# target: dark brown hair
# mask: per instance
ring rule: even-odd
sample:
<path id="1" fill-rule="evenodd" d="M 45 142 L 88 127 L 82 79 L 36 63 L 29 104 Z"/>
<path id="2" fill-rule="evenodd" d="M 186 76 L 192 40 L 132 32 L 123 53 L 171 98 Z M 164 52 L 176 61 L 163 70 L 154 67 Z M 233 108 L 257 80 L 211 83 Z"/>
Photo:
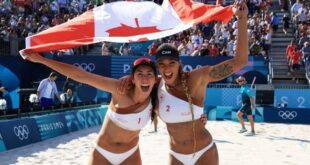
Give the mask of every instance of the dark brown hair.
<path id="1" fill-rule="evenodd" d="M 151 114 L 151 121 L 153 121 L 155 117 L 155 108 L 157 104 L 158 95 L 157 93 L 158 85 L 155 83 L 150 94 L 151 98 L 152 109 Z M 156 80 L 157 72 L 156 66 L 154 62 L 150 61 L 151 62 L 142 62 L 139 64 L 135 66 L 132 66 L 131 76 L 133 76 L 136 70 L 141 66 L 147 66 L 151 67 L 152 70 L 155 76 L 155 78 Z"/>
<path id="2" fill-rule="evenodd" d="M 51 72 L 49 76 L 50 77 L 58 77 L 58 74 L 55 72 Z"/>

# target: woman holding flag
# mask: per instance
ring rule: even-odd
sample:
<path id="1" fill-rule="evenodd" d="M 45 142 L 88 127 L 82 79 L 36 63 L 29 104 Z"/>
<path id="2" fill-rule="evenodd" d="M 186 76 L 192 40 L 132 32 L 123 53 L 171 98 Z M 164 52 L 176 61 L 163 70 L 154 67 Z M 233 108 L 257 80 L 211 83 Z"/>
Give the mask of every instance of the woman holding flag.
<path id="1" fill-rule="evenodd" d="M 207 5 L 186 0 L 165 0 L 162 6 L 155 5 L 147 2 L 135 3 L 112 3 L 88 12 L 73 20 L 27 38 L 26 43 L 29 50 L 39 52 L 55 50 L 98 42 L 102 40 L 120 42 L 142 41 L 155 39 L 177 33 L 201 22 L 206 23 L 214 20 L 228 22 L 233 14 L 238 18 L 238 33 L 236 53 L 234 58 L 213 66 L 205 66 L 187 73 L 183 73 L 178 50 L 170 45 L 163 45 L 159 47 L 156 53 L 157 64 L 162 77 L 157 94 L 159 101 L 159 117 L 166 122 L 170 137 L 171 155 L 170 164 L 219 164 L 217 149 L 210 132 L 204 128 L 204 124 L 198 120 L 203 113 L 203 102 L 205 94 L 205 88 L 208 83 L 220 80 L 234 73 L 247 64 L 248 47 L 247 42 L 247 5 L 243 2 L 238 2 L 232 7 L 224 7 Z M 146 67 L 134 67 L 131 83 L 136 85 L 123 96 L 119 95 L 116 89 L 121 86 L 119 81 L 85 72 L 70 65 L 43 58 L 37 53 L 22 51 L 22 55 L 31 61 L 41 63 L 48 66 L 61 73 L 66 75 L 75 80 L 112 93 L 112 100 L 110 106 L 111 112 L 105 120 L 91 162 L 93 164 L 141 164 L 141 160 L 138 147 L 137 148 L 139 128 L 136 123 L 124 125 L 112 119 L 124 113 L 136 116 L 152 106 L 146 103 L 150 102 L 149 96 L 155 83 L 155 69 Z M 112 7 L 114 12 L 117 8 L 116 18 L 113 14 L 105 15 L 108 7 Z M 145 20 L 146 14 L 138 11 L 147 11 L 149 15 Z M 143 6 L 150 10 L 137 10 Z M 147 60 L 142 60 L 144 64 L 148 64 Z M 163 20 L 158 20 L 159 16 Z M 141 26 L 143 20 L 144 27 Z M 106 19 L 114 19 L 112 21 Z M 115 24 L 107 24 L 113 22 Z"/>
<path id="2" fill-rule="evenodd" d="M 238 71 L 247 64 L 248 58 L 248 53 L 247 18 L 248 10 L 246 4 L 243 2 L 238 2 L 234 4 L 233 11 L 238 20 L 238 31 L 236 52 L 234 58 L 223 62 L 213 66 L 204 66 L 198 69 L 185 73 L 182 66 L 177 48 L 169 44 L 163 44 L 157 49 L 156 56 L 157 66 L 162 77 L 158 87 L 158 96 L 159 108 L 158 113 L 160 118 L 166 123 L 170 138 L 170 164 L 203 165 L 218 165 L 219 163 L 217 148 L 210 133 L 205 127 L 203 123 L 198 120 L 203 113 L 204 113 L 203 108 L 205 93 L 205 89 L 208 83 L 218 81 L 227 77 Z M 121 89 L 125 89 L 129 79 L 124 79 Z"/>
<path id="3" fill-rule="evenodd" d="M 162 79 L 158 88 L 159 106 L 159 117 L 167 124 L 167 128 L 170 136 L 170 145 L 171 149 L 170 154 L 170 164 L 187 164 L 192 165 L 196 164 L 211 165 L 215 165 L 219 164 L 217 148 L 209 131 L 205 128 L 203 124 L 197 120 L 203 113 L 203 108 L 205 93 L 205 89 L 208 83 L 218 81 L 227 77 L 236 72 L 246 65 L 248 60 L 247 29 L 247 18 L 248 10 L 246 4 L 243 2 L 239 2 L 234 5 L 233 11 L 238 20 L 238 31 L 236 52 L 234 58 L 223 62 L 213 66 L 205 66 L 187 73 L 183 72 L 177 49 L 170 45 L 161 45 L 158 49 L 156 55 L 157 66 L 162 77 Z"/>
<path id="4" fill-rule="evenodd" d="M 75 66 L 68 64 L 48 59 L 41 56 L 37 53 L 23 51 L 19 52 L 28 60 L 36 63 L 40 63 L 47 66 L 60 73 L 78 82 L 90 85 L 98 89 L 112 93 L 112 98 L 106 115 L 96 143 L 89 164 L 95 165 L 110 164 L 133 164 L 137 165 L 142 164 L 138 143 L 140 130 L 152 119 L 153 120 L 155 115 L 154 110 L 157 98 L 157 89 L 155 86 L 157 73 L 155 64 L 148 58 L 140 58 L 134 61 L 131 76 L 133 87 L 127 94 L 120 94 L 117 89 L 120 83 L 120 80 L 114 79 L 93 74 L 83 70 Z"/>

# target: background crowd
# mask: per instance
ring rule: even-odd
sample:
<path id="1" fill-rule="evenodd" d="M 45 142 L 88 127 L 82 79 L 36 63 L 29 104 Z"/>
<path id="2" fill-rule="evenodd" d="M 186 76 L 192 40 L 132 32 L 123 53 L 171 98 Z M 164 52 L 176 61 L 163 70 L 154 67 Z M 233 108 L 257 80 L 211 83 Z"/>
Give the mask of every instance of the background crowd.
<path id="1" fill-rule="evenodd" d="M 67 21 L 96 6 L 113 1 L 114 0 L 50 0 L 46 1 L 40 0 L 0 0 L 0 53 L 3 54 L 17 55 L 19 50 L 25 47 L 24 38 Z M 310 14 L 309 10 L 310 8 L 309 3 L 298 0 L 278 0 L 282 10 L 290 11 L 291 15 L 286 15 L 281 18 L 275 13 L 270 12 L 269 8 L 275 3 L 270 0 L 247 0 L 247 4 L 249 9 L 248 27 L 250 54 L 254 56 L 264 56 L 268 60 L 268 54 L 270 49 L 272 33 L 277 31 L 279 26 L 282 22 L 287 25 L 282 29 L 286 32 L 290 22 L 298 24 L 292 24 L 296 27 L 295 42 L 298 46 L 301 51 L 309 39 L 310 32 L 309 27 Z M 182 56 L 232 56 L 235 50 L 237 29 L 237 22 L 235 18 L 227 24 L 223 24 L 219 22 L 213 22 L 205 25 L 200 24 L 190 29 L 169 37 L 154 41 L 148 48 L 148 52 L 145 54 L 153 55 L 156 48 L 161 42 L 169 42 L 175 45 L 180 51 Z M 102 43 L 101 55 L 141 55 L 141 52 L 136 52 L 129 44 L 125 44 L 118 46 L 113 43 Z M 56 51 L 52 53 L 59 56 L 66 55 L 87 55 L 87 52 L 97 45 L 90 45 L 72 49 Z M 217 3 L 224 5 L 229 5 L 233 1 L 225 0 L 218 0 Z M 210 3 L 215 3 L 215 0 L 201 0 L 199 2 Z M 162 0 L 155 0 L 156 3 L 162 3 Z"/>
<path id="2" fill-rule="evenodd" d="M 267 0 L 247 0 L 249 11 L 248 20 L 249 54 L 253 56 L 263 56 L 268 62 L 272 41 L 272 37 L 278 31 L 282 31 L 286 34 L 290 33 L 289 28 L 293 28 L 293 36 L 291 44 L 287 46 L 287 51 L 288 62 L 290 66 L 303 63 L 310 56 L 310 1 L 304 0 L 281 0 L 277 1 Z M 49 28 L 58 25 L 76 17 L 84 12 L 104 3 L 108 3 L 117 0 L 0 0 L 0 56 L 7 55 L 18 55 L 18 51 L 25 47 L 25 38 Z M 176 46 L 180 52 L 180 56 L 210 56 L 214 57 L 221 56 L 233 56 L 235 51 L 237 31 L 237 22 L 235 17 L 227 24 L 223 24 L 219 22 L 214 22 L 207 24 L 199 24 L 192 28 L 171 36 L 157 40 L 151 41 L 146 52 L 137 52 L 134 47 L 127 43 L 123 44 L 118 44 L 106 42 L 53 52 L 49 52 L 55 56 L 59 56 L 72 55 L 76 56 L 87 55 L 95 48 L 99 48 L 96 54 L 101 55 L 111 55 L 124 56 L 141 55 L 150 56 L 154 55 L 157 48 L 161 43 L 170 43 Z M 233 0 L 195 0 L 200 2 L 227 5 L 232 4 Z M 279 3 L 282 11 L 286 11 L 290 14 L 281 15 L 270 10 L 275 3 Z M 163 0 L 152 0 L 160 5 Z"/>

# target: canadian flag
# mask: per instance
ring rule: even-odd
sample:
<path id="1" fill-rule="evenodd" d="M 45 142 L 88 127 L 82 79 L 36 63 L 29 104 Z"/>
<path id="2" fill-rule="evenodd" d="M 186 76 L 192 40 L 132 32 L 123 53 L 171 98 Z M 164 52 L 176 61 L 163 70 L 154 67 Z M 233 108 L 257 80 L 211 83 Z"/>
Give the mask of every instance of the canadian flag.
<path id="1" fill-rule="evenodd" d="M 161 6 L 151 2 L 132 2 L 124 1 L 108 3 L 90 10 L 79 16 L 69 21 L 26 38 L 26 49 L 38 52 L 43 52 L 55 50 L 66 49 L 75 47 L 104 41 L 115 42 L 134 42 L 151 40 L 161 38 L 175 34 L 187 29 L 201 22 L 206 23 L 212 21 L 218 21 L 227 22 L 233 17 L 232 6 L 225 7 L 212 5 L 207 5 L 202 3 L 194 2 L 190 0 L 165 0 Z"/>

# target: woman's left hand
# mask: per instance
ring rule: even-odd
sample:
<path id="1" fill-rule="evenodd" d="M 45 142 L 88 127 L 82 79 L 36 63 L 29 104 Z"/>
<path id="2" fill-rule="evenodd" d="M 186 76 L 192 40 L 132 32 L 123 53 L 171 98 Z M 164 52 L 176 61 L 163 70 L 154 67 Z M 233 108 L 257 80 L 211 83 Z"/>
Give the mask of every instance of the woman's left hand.
<path id="1" fill-rule="evenodd" d="M 247 4 L 242 0 L 240 1 L 236 1 L 233 6 L 233 12 L 235 16 L 239 19 L 246 18 L 248 17 L 248 11 Z"/>

